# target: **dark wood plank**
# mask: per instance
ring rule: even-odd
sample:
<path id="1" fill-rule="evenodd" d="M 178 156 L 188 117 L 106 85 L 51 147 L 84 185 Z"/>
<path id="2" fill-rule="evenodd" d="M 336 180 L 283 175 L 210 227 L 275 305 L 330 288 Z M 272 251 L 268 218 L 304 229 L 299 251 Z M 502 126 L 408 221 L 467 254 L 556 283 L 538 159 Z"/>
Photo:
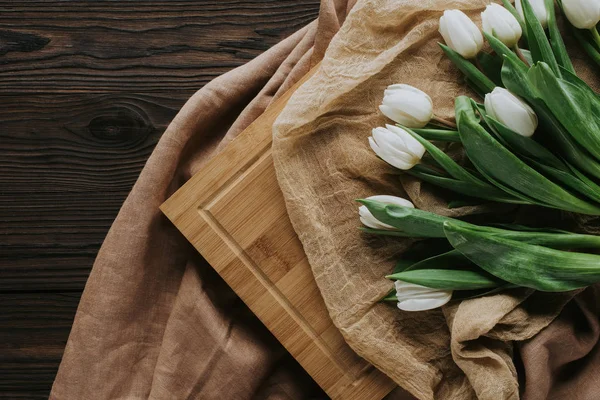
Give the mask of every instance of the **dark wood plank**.
<path id="1" fill-rule="evenodd" d="M 80 297 L 80 293 L 0 294 L 0 398 L 23 398 L 38 399 L 47 398 L 63 352 L 76 308 Z"/>
<path id="2" fill-rule="evenodd" d="M 0 399 L 42 399 L 47 397 L 64 349 L 80 295 L 98 250 L 113 220 L 148 157 L 168 124 L 190 95 L 213 78 L 255 57 L 317 16 L 320 0 L 235 0 L 215 1 L 185 0 L 161 1 L 139 0 L 71 1 L 30 0 L 26 1 L 0 1 L 0 165 Z"/>
<path id="3" fill-rule="evenodd" d="M 295 0 L 221 1 L 81 1 L 0 1 L 0 86 L 3 92 L 53 92 L 94 91 L 145 92 L 176 89 L 189 91 L 197 89 L 215 77 L 247 61 L 267 49 L 279 40 L 316 18 L 318 10 L 318 0 L 299 2 Z"/>
<path id="4" fill-rule="evenodd" d="M 0 96 L 0 120 L 2 125 L 0 155 L 0 258 L 0 292 L 12 291 L 56 289 L 82 289 L 96 254 L 110 225 L 160 136 L 186 99 L 186 94 L 176 93 L 170 96 L 165 95 L 93 94 Z"/>

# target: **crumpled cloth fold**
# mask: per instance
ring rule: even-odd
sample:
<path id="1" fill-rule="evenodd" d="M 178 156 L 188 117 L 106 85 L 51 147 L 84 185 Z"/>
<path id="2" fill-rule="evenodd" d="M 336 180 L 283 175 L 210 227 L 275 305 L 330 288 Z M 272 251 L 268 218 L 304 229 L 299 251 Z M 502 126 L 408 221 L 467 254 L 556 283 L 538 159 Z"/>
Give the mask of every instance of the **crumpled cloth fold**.
<path id="1" fill-rule="evenodd" d="M 415 313 L 398 311 L 393 305 L 378 302 L 393 286 L 385 278 L 414 240 L 360 234 L 356 199 L 378 194 L 408 196 L 418 208 L 454 217 L 486 213 L 516 211 L 504 206 L 475 206 L 447 209 L 447 195 L 406 175 L 401 176 L 372 152 L 367 141 L 372 128 L 390 123 L 378 110 L 385 87 L 396 82 L 412 85 L 430 94 L 436 114 L 445 118 L 453 117 L 454 97 L 470 93 L 460 73 L 439 48 L 438 20 L 445 9 L 460 8 L 479 22 L 485 4 L 477 0 L 359 0 L 330 44 L 319 69 L 292 97 L 274 125 L 273 154 L 278 180 L 282 189 L 291 221 L 303 245 L 319 287 L 334 322 L 354 350 L 419 399 L 490 400 L 524 398 L 528 399 L 561 398 L 559 394 L 569 392 L 568 398 L 600 398 L 600 384 L 589 371 L 579 377 L 577 365 L 583 365 L 596 343 L 597 320 L 592 324 L 595 296 L 577 293 L 543 293 L 525 289 L 510 290 L 494 296 L 453 302 L 441 309 Z M 578 55 L 574 61 L 580 75 L 599 88 L 597 72 Z M 582 328 L 565 331 L 570 312 L 578 309 L 587 322 Z M 557 343 L 555 335 L 563 335 L 577 355 L 553 354 L 565 350 Z M 578 376 L 584 385 L 573 385 L 577 380 L 566 371 Z M 519 349 L 523 364 L 514 361 Z M 579 230 L 588 225 L 574 223 Z M 584 397 L 595 392 L 596 397 Z"/>
<path id="2" fill-rule="evenodd" d="M 427 39 L 434 36 L 434 26 L 424 26 L 409 9 L 415 6 L 426 9 L 422 15 L 438 16 L 442 2 L 429 0 L 416 3 L 398 2 L 382 20 L 389 20 L 378 41 L 386 42 L 391 51 L 377 54 L 381 45 L 370 42 L 369 19 L 346 24 L 346 18 L 355 3 L 351 0 L 322 0 L 319 18 L 247 64 L 216 79 L 198 91 L 184 106 L 164 134 L 119 213 L 100 251 L 84 291 L 62 362 L 51 393 L 50 399 L 295 399 L 322 398 L 324 394 L 160 212 L 158 207 L 223 147 L 261 114 L 268 105 L 290 87 L 325 56 L 334 37 L 338 38 L 337 52 L 356 52 L 366 60 L 372 56 L 393 60 L 395 42 L 411 33 L 413 27 L 428 28 Z M 598 295 L 594 289 L 588 289 L 567 304 L 557 318 L 533 338 L 513 346 L 484 347 L 483 352 L 498 354 L 497 362 L 505 366 L 513 384 L 518 374 L 521 391 L 527 399 L 592 399 L 600 391 L 597 377 L 598 353 Z M 450 398 L 441 378 L 461 381 L 465 392 L 472 393 L 472 387 L 460 366 L 452 367 L 453 375 L 429 377 L 412 358 L 398 358 L 397 365 L 415 365 L 415 382 L 404 385 L 413 392 L 425 380 L 438 383 L 438 398 Z M 415 339 L 411 346 L 423 345 L 420 357 L 430 354 L 428 331 L 435 327 L 460 330 L 455 322 L 474 311 L 466 306 L 435 314 L 422 328 L 425 333 Z M 446 340 L 436 343 L 436 349 L 446 346 L 438 364 L 452 359 L 451 353 L 467 354 L 478 349 L 456 349 Z M 351 329 L 340 326 L 345 334 L 382 321 L 355 317 Z M 382 332 L 381 340 L 390 342 L 410 328 L 398 324 L 396 333 Z M 407 80 L 395 73 L 393 63 L 379 72 L 381 78 Z M 355 119 L 355 108 L 342 109 L 340 104 L 338 119 Z M 341 43 L 351 29 L 364 29 L 354 42 Z M 329 194 L 323 201 L 340 200 L 336 187 L 329 187 Z M 345 172 L 359 177 L 364 171 L 350 164 Z M 407 399 L 406 393 L 400 389 L 390 395 L 389 399 Z M 502 318 L 521 318 L 517 307 Z M 423 38 L 406 50 L 416 55 Z M 380 98 L 363 98 L 375 108 Z M 373 173 L 380 173 L 381 167 L 369 160 Z M 362 1 L 359 10 L 379 3 Z M 363 151 L 345 157 L 364 159 Z M 338 322 L 341 316 L 333 310 L 332 317 Z M 440 60 L 440 67 L 451 70 L 450 66 Z M 329 70 L 333 78 L 343 71 Z M 354 343 L 361 354 L 368 351 Z M 423 73 L 437 70 L 435 65 Z M 516 333 L 499 331 L 498 335 Z"/>

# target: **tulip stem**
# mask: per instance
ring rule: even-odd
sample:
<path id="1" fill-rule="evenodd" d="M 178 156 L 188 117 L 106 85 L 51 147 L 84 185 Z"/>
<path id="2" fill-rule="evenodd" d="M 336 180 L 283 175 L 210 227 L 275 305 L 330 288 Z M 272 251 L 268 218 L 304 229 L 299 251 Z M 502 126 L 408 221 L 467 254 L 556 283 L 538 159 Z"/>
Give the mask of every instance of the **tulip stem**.
<path id="1" fill-rule="evenodd" d="M 445 126 L 452 128 L 456 128 L 457 126 L 454 122 L 441 118 L 436 115 L 434 115 L 431 119 Z"/>
<path id="2" fill-rule="evenodd" d="M 590 29 L 590 31 L 592 34 L 592 36 L 597 47 L 600 48 L 600 34 L 599 34 L 597 29 L 595 25 L 594 27 Z"/>
<path id="3" fill-rule="evenodd" d="M 514 50 L 516 54 L 519 58 L 525 65 L 529 67 L 530 66 L 528 61 L 524 56 L 521 50 L 518 46 L 518 44 L 515 44 Z"/>

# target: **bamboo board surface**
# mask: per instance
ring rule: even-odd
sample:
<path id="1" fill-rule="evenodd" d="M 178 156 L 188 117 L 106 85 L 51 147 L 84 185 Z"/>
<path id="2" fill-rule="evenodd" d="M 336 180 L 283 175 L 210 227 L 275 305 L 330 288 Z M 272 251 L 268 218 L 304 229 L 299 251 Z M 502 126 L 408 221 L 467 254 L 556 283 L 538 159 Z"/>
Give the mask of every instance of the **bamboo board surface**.
<path id="1" fill-rule="evenodd" d="M 381 399 L 397 386 L 389 378 L 354 353 L 333 324 L 313 277 L 310 266 L 287 214 L 283 197 L 277 182 L 271 154 L 272 125 L 294 91 L 316 70 L 317 66 L 302 80 L 276 101 L 254 122 L 162 205 L 161 209 L 185 236 L 329 396 L 335 399 Z"/>

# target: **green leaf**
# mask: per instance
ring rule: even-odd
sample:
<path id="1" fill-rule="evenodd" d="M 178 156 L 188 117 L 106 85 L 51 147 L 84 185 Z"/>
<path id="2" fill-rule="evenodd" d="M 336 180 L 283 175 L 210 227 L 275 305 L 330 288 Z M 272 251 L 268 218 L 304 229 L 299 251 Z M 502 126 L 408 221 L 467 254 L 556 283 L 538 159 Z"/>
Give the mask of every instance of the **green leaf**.
<path id="1" fill-rule="evenodd" d="M 413 237 L 424 237 L 439 238 L 444 237 L 443 228 L 443 224 L 448 218 L 440 216 L 436 214 L 408 207 L 400 207 L 386 204 L 372 200 L 360 199 L 358 202 L 365 205 L 376 219 L 382 222 L 392 226 Z"/>
<path id="2" fill-rule="evenodd" d="M 489 296 L 494 295 L 513 288 L 518 288 L 518 286 L 510 283 L 507 283 L 492 289 L 477 293 L 471 295 L 472 292 L 463 292 L 460 294 L 470 294 L 463 297 L 459 295 L 455 297 L 453 295 L 453 300 L 466 300 L 478 298 L 485 296 Z"/>
<path id="3" fill-rule="evenodd" d="M 446 252 L 428 257 L 418 262 L 414 263 L 402 271 L 401 272 L 423 269 L 452 269 L 474 265 L 469 260 L 464 257 L 461 253 L 454 249 L 452 249 Z M 388 277 L 389 279 L 393 279 L 392 277 Z"/>
<path id="4" fill-rule="evenodd" d="M 496 277 L 519 286 L 529 287 L 540 291 L 559 292 L 581 288 L 600 281 L 600 256 L 582 253 L 567 252 L 498 237 L 464 226 L 446 222 L 444 228 L 446 235 L 452 246 L 480 267 Z"/>
<path id="5" fill-rule="evenodd" d="M 474 184 L 470 182 L 463 181 L 437 175 L 429 174 L 413 169 L 405 172 L 424 181 L 445 189 L 453 191 L 467 196 L 474 197 L 496 202 L 519 204 L 535 204 L 533 203 L 513 196 L 489 184 Z"/>
<path id="6" fill-rule="evenodd" d="M 526 159 L 526 161 L 536 169 L 558 182 L 576 191 L 597 203 L 600 203 L 600 190 L 597 190 L 597 185 L 591 186 L 577 177 L 569 172 L 549 166 L 543 164 L 531 159 Z"/>
<path id="7" fill-rule="evenodd" d="M 495 37 L 484 32 L 484 36 L 492 48 L 503 60 L 507 58 L 513 62 L 515 66 L 521 74 L 526 74 L 528 68 L 519 57 L 515 54 L 513 50 L 509 48 L 501 41 Z"/>
<path id="8" fill-rule="evenodd" d="M 476 230 L 487 233 L 496 237 L 519 241 L 525 243 L 538 245 L 556 249 L 576 249 L 589 248 L 600 249 L 600 236 L 577 234 L 565 231 L 559 232 L 553 229 L 539 230 L 509 230 L 486 226 L 478 226 L 470 224 L 469 227 Z"/>
<path id="9" fill-rule="evenodd" d="M 533 59 L 529 50 L 520 48 L 520 50 L 528 65 L 532 65 L 533 63 Z"/>
<path id="10" fill-rule="evenodd" d="M 485 97 L 486 93 L 486 92 L 481 90 L 476 84 L 467 77 L 465 77 L 465 81 L 470 89 L 478 96 L 483 99 Z"/>
<path id="11" fill-rule="evenodd" d="M 600 98 L 600 96 L 584 81 L 575 74 L 561 67 L 562 79 L 576 86 L 581 90 L 586 93 L 586 95 L 593 97 Z"/>
<path id="12" fill-rule="evenodd" d="M 408 250 L 403 253 L 401 259 L 397 261 L 393 273 L 401 272 L 420 262 L 422 260 L 431 258 L 447 252 L 453 250 L 449 244 L 445 237 L 441 238 L 435 238 L 416 241 Z"/>
<path id="13" fill-rule="evenodd" d="M 590 179 L 584 174 L 571 164 L 567 163 L 567 165 L 575 176 L 595 191 L 595 192 L 600 193 L 600 186 Z"/>
<path id="14" fill-rule="evenodd" d="M 600 160 L 600 125 L 597 117 L 600 113 L 600 101 L 593 91 L 584 89 L 581 85 L 577 85 L 555 76 L 549 66 L 544 63 L 539 63 L 531 68 L 528 73 L 529 80 L 553 114 L 566 129 L 574 140 L 591 153 L 596 159 Z"/>
<path id="15" fill-rule="evenodd" d="M 498 188 L 502 190 L 516 198 L 519 199 L 525 203 L 538 205 L 546 207 L 552 207 L 545 203 L 539 201 L 530 196 L 524 194 L 518 191 L 503 183 L 486 172 L 482 172 L 482 174 L 486 179 L 489 182 Z"/>
<path id="16" fill-rule="evenodd" d="M 458 131 L 454 130 L 430 129 L 417 129 L 413 128 L 412 130 L 424 139 L 433 141 L 452 142 L 460 142 Z"/>
<path id="17" fill-rule="evenodd" d="M 552 166 L 555 168 L 567 171 L 568 167 L 557 157 L 546 148 L 531 138 L 522 136 L 488 115 L 483 114 L 488 123 L 493 130 L 511 150 L 524 156 L 529 157 L 547 165 Z"/>
<path id="18" fill-rule="evenodd" d="M 419 261 L 406 259 L 401 259 L 396 263 L 394 268 L 393 273 L 394 274 L 402 272 L 407 269 L 412 265 L 413 265 Z"/>
<path id="19" fill-rule="evenodd" d="M 556 58 L 558 64 L 566 70 L 575 75 L 575 71 L 567 51 L 557 24 L 554 5 L 554 0 L 545 0 L 545 5 L 548 12 L 548 28 L 550 40 L 549 39 L 550 45 Z"/>
<path id="20" fill-rule="evenodd" d="M 509 223 L 498 223 L 493 225 L 493 227 L 503 228 L 501 229 L 516 231 L 533 232 L 552 233 L 556 233 L 571 234 L 571 232 L 565 230 L 554 228 L 548 228 L 532 227 L 519 224 Z"/>
<path id="21" fill-rule="evenodd" d="M 439 43 L 440 46 L 447 56 L 472 83 L 479 89 L 481 93 L 488 93 L 492 91 L 496 85 L 480 71 L 469 61 L 467 60 L 455 51 L 443 44 Z"/>
<path id="22" fill-rule="evenodd" d="M 392 289 L 391 291 L 387 293 L 384 297 L 380 299 L 380 301 L 385 302 L 397 302 L 397 293 L 395 289 Z"/>
<path id="23" fill-rule="evenodd" d="M 528 43 L 534 62 L 538 62 L 542 61 L 548 64 L 556 75 L 560 76 L 559 66 L 543 28 L 536 16 L 529 1 L 530 0 L 521 0 L 527 33 Z"/>
<path id="24" fill-rule="evenodd" d="M 443 224 L 450 221 L 455 225 L 464 226 L 499 237 L 520 241 L 525 243 L 536 244 L 554 248 L 591 248 L 600 249 L 600 236 L 569 233 L 561 233 L 554 230 L 510 230 L 498 228 L 491 226 L 479 226 L 448 217 L 444 217 L 427 211 L 393 205 L 388 205 L 372 200 L 363 199 L 358 201 L 366 206 L 373 215 L 380 221 L 395 227 L 401 231 L 403 235 L 409 235 L 413 237 L 420 237 L 441 238 L 445 237 Z"/>
<path id="25" fill-rule="evenodd" d="M 528 68 L 527 68 L 520 59 L 504 55 L 504 61 L 501 73 L 503 83 L 506 89 L 507 89 L 513 93 L 526 99 L 530 102 L 534 99 L 538 98 L 539 96 L 529 81 L 527 77 Z"/>
<path id="26" fill-rule="evenodd" d="M 365 233 L 372 234 L 387 236 L 401 237 L 406 238 L 414 237 L 416 236 L 401 231 L 395 230 L 391 230 L 375 229 L 362 226 L 358 229 Z"/>
<path id="27" fill-rule="evenodd" d="M 600 208 L 577 198 L 530 167 L 503 146 L 488 133 L 475 119 L 467 117 L 464 113 L 457 117 L 459 133 L 464 147 L 469 158 L 476 168 L 485 176 L 493 179 L 496 184 L 501 184 L 502 189 L 511 188 L 524 195 L 533 198 L 541 205 L 545 205 L 559 209 L 587 214 L 600 215 Z"/>
<path id="28" fill-rule="evenodd" d="M 551 138 L 554 150 L 568 161 L 583 171 L 597 178 L 600 178 L 600 164 L 584 149 L 577 144 L 566 129 L 557 119 L 539 96 L 531 85 L 527 76 L 523 72 L 521 66 L 511 59 L 505 57 L 502 72 L 502 78 L 506 88 L 512 92 L 522 97 L 527 100 L 538 116 L 539 124 L 538 131 Z"/>
<path id="29" fill-rule="evenodd" d="M 482 113 L 482 114 L 497 135 L 502 138 L 501 142 L 514 152 L 520 154 L 523 159 L 537 170 L 576 191 L 597 202 L 600 202 L 600 187 L 594 183 L 574 168 L 567 165 L 543 146 L 531 138 L 522 136 L 518 134 L 496 120 Z"/>
<path id="30" fill-rule="evenodd" d="M 437 169 L 432 166 L 426 164 L 420 163 L 414 166 L 411 170 L 407 170 L 406 173 L 410 173 L 414 171 L 431 175 L 443 177 L 449 176 L 442 171 Z M 404 170 L 403 173 L 405 173 Z"/>
<path id="31" fill-rule="evenodd" d="M 414 131 L 406 127 L 402 127 L 424 146 L 427 151 L 436 162 L 451 176 L 458 180 L 469 182 L 479 185 L 484 185 L 486 184 L 470 173 L 464 168 L 457 163 L 440 149 L 419 135 Z"/>
<path id="32" fill-rule="evenodd" d="M 589 56 L 596 64 L 600 65 L 600 50 L 596 47 L 594 43 L 584 31 L 577 29 L 573 27 L 572 30 L 574 36 Z"/>
<path id="33" fill-rule="evenodd" d="M 502 85 L 501 76 L 501 70 L 503 62 L 502 58 L 496 55 L 494 55 L 481 51 L 477 56 L 480 65 L 485 75 L 493 81 L 496 87 Z"/>
<path id="34" fill-rule="evenodd" d="M 450 270 L 442 269 L 429 269 L 411 270 L 389 276 L 387 278 L 420 285 L 435 289 L 448 290 L 471 290 L 493 288 L 503 284 L 504 282 L 483 270 L 476 267 L 472 269 L 454 269 Z"/>

